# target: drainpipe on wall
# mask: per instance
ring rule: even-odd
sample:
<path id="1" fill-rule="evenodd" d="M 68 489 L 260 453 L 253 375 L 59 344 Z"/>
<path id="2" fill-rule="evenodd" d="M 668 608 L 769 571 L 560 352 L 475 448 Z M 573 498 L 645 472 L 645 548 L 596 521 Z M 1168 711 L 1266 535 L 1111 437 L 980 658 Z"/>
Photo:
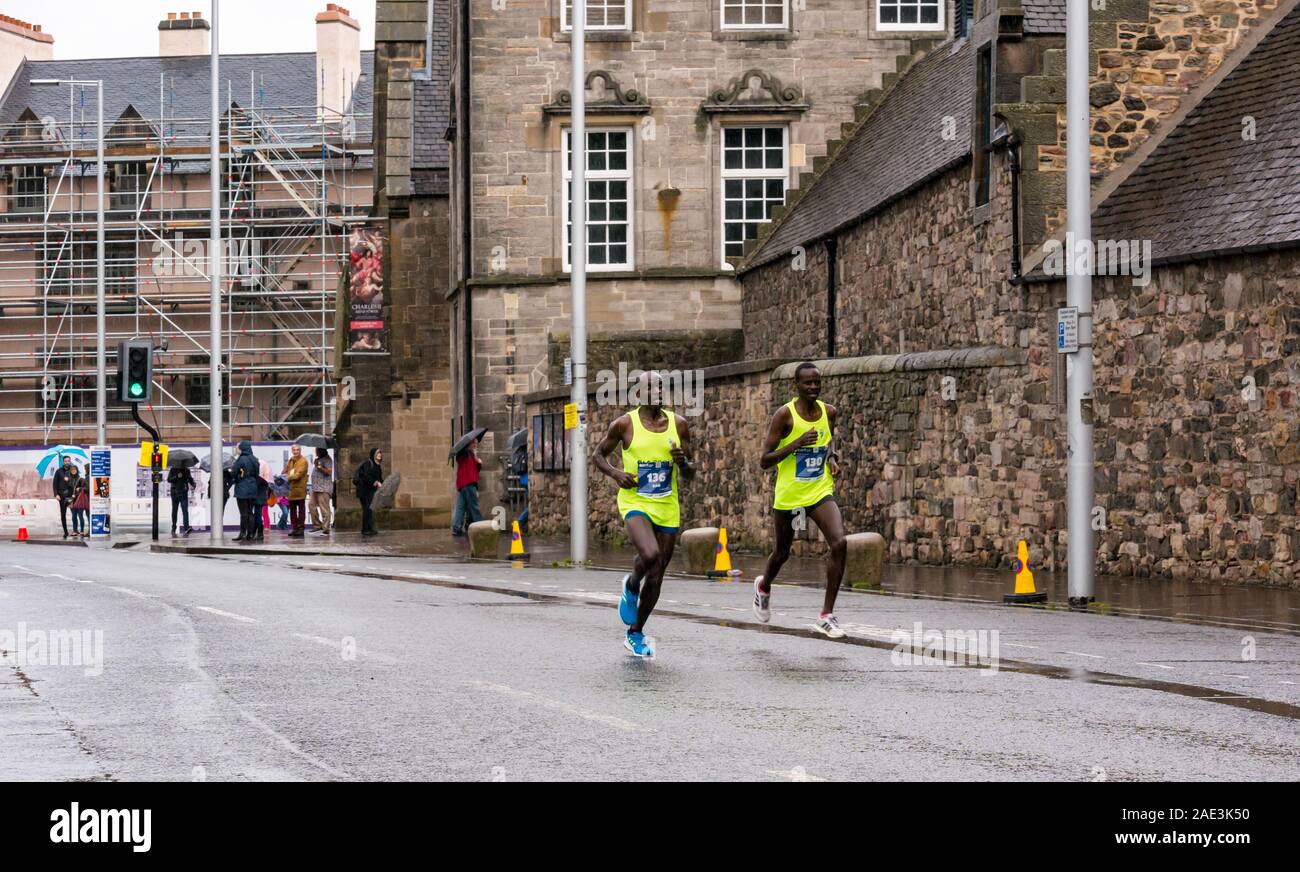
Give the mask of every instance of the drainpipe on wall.
<path id="1" fill-rule="evenodd" d="M 837 238 L 833 236 L 827 239 L 825 243 L 827 276 L 826 280 L 827 298 L 827 357 L 832 358 L 837 357 L 837 323 L 836 319 L 837 303 L 838 261 L 838 250 Z"/>
<path id="2" fill-rule="evenodd" d="M 432 60 L 433 40 L 434 18 L 434 0 L 427 0 L 426 4 L 427 10 L 426 16 L 425 59 L 424 73 L 426 78 L 432 79 Z"/>
<path id="3" fill-rule="evenodd" d="M 1012 284 L 1021 284 L 1022 280 L 1020 201 L 1020 181 L 1021 173 L 1020 150 L 1020 137 L 1014 133 L 1008 141 L 1008 154 L 1010 162 L 1012 188 L 1011 192 L 1012 250 L 1011 254 Z"/>
<path id="4" fill-rule="evenodd" d="M 460 45 L 459 49 L 460 71 L 457 107 L 459 117 L 458 124 L 462 144 L 460 165 L 463 196 L 461 205 L 462 217 L 461 239 L 463 304 L 462 313 L 464 318 L 463 339 L 464 426 L 467 431 L 473 426 L 474 417 L 473 324 L 472 290 L 469 284 L 472 274 L 472 195 L 471 174 L 470 63 L 470 0 L 460 0 Z"/>

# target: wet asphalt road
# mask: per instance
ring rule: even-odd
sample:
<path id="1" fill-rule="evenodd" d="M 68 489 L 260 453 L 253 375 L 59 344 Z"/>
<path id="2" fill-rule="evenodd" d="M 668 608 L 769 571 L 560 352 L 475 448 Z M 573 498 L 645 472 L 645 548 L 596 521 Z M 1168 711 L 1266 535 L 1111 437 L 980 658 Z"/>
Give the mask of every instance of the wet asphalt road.
<path id="1" fill-rule="evenodd" d="M 100 632 L 103 663 L 52 664 L 9 651 L 0 677 L 0 779 L 226 780 L 231 779 L 684 779 L 827 780 L 875 779 L 1234 780 L 1300 778 L 1300 640 L 1296 636 L 1102 616 L 844 593 L 837 612 L 853 638 L 835 643 L 810 633 L 820 595 L 806 588 L 777 587 L 772 628 L 758 626 L 749 610 L 749 585 L 671 579 L 648 630 L 660 643 L 655 661 L 635 661 L 622 650 L 615 573 L 398 558 L 192 556 L 0 543 L 0 647 L 20 629 Z M 998 669 L 899 663 L 894 633 L 920 622 L 923 630 L 998 631 Z"/>

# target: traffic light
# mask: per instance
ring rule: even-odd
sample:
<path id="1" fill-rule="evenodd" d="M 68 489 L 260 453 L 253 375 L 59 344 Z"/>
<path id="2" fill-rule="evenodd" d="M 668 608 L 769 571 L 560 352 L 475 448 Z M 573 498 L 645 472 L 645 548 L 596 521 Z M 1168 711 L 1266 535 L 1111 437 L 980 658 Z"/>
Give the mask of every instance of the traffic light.
<path id="1" fill-rule="evenodd" d="M 152 386 L 152 342 L 148 340 L 125 340 L 119 344 L 118 359 L 118 398 L 122 403 L 150 403 Z"/>

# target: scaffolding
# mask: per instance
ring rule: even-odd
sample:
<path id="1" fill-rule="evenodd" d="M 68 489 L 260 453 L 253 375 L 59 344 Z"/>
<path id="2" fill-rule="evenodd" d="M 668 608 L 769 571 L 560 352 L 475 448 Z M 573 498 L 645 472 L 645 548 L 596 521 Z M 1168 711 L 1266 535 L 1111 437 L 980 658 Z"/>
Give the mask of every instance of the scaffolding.
<path id="1" fill-rule="evenodd" d="M 265 106 L 262 82 L 250 73 L 246 106 L 236 100 L 229 80 L 220 128 L 222 253 L 223 362 L 226 439 L 287 439 L 303 432 L 331 432 L 336 412 L 333 371 L 335 307 L 351 228 L 368 220 L 371 191 L 370 117 L 326 111 L 317 106 Z M 0 211 L 0 443 L 88 443 L 95 432 L 96 194 L 96 131 L 92 88 L 68 84 L 68 116 L 63 118 L 25 116 L 0 133 L 0 171 L 6 183 Z M 173 439 L 205 438 L 209 408 L 208 321 L 209 119 L 169 116 L 169 77 L 160 75 L 158 115 L 150 119 L 129 111 L 105 124 L 106 345 L 111 358 L 120 340 L 146 336 L 155 342 L 154 404 L 143 413 Z M 114 361 L 110 359 L 108 436 L 111 442 L 138 441 L 140 435 L 126 408 L 112 403 Z"/>

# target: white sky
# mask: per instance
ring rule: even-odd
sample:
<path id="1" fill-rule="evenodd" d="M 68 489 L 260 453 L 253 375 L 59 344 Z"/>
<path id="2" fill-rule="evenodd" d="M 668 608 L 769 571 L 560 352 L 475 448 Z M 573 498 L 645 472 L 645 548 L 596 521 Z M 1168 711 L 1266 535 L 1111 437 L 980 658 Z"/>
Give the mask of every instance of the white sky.
<path id="1" fill-rule="evenodd" d="M 158 55 L 158 23 L 168 12 L 199 11 L 210 21 L 211 0 L 0 0 L 0 13 L 38 25 L 54 38 L 55 59 L 146 56 Z M 221 52 L 226 53 L 255 53 L 315 51 L 315 14 L 326 9 L 326 0 L 221 0 Z M 375 0 L 337 0 L 361 26 L 361 49 L 373 49 Z"/>

